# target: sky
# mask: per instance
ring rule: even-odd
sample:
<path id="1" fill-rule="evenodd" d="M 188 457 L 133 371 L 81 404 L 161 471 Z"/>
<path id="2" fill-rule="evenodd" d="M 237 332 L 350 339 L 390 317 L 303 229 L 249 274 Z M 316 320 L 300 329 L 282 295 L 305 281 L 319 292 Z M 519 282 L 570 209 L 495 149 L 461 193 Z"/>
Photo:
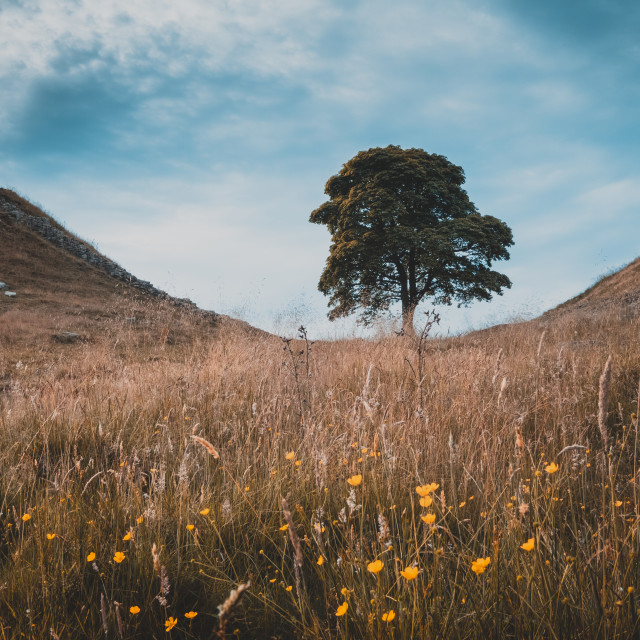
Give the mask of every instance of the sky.
<path id="1" fill-rule="evenodd" d="M 513 228 L 511 260 L 493 265 L 512 279 L 512 288 L 489 302 L 441 309 L 440 335 L 537 315 L 589 287 L 598 277 L 637 258 L 640 227 L 640 4 L 635 0 L 395 0 L 101 0 L 0 0 L 0 185 L 18 191 L 131 272 L 176 296 L 192 298 L 199 306 L 243 318 L 256 326 L 285 335 L 304 323 L 314 338 L 365 334 L 353 319 L 329 323 L 327 301 L 316 289 L 331 244 L 327 227 L 309 223 L 309 214 L 326 200 L 324 185 L 358 151 L 391 144 L 441 154 L 465 170 L 467 192 L 481 213 L 496 216 Z"/>

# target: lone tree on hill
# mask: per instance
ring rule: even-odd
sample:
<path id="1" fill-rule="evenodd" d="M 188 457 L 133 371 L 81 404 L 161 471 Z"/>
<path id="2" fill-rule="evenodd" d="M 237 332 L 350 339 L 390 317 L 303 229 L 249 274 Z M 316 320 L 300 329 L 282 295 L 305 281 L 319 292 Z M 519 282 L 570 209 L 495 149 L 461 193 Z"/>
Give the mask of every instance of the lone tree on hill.
<path id="1" fill-rule="evenodd" d="M 487 300 L 512 284 L 506 276 L 491 269 L 492 261 L 510 258 L 507 248 L 513 244 L 511 229 L 499 219 L 479 213 L 462 186 L 465 180 L 463 169 L 451 163 L 444 156 L 428 153 L 420 149 L 402 149 L 396 145 L 361 152 L 345 164 L 340 172 L 329 179 L 324 189 L 330 199 L 310 214 L 310 222 L 327 225 L 332 237 L 332 245 L 318 289 L 330 297 L 330 321 L 362 309 L 360 321 L 366 325 L 396 302 L 401 301 L 403 331 L 414 336 L 413 316 L 417 305 L 427 296 L 436 304 L 448 304 L 457 299 L 460 307 L 476 299 Z"/>

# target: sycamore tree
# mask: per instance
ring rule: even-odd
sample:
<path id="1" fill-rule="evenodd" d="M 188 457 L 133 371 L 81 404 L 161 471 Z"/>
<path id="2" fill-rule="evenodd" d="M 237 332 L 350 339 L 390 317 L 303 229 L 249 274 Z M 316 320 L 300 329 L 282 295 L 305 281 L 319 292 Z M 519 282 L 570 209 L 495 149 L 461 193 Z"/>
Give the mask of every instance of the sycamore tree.
<path id="1" fill-rule="evenodd" d="M 511 229 L 498 218 L 480 214 L 462 186 L 466 182 L 463 170 L 443 156 L 428 153 L 420 149 L 402 149 L 397 145 L 360 152 L 326 183 L 325 192 L 330 199 L 310 214 L 310 222 L 327 225 L 332 237 L 329 256 L 318 289 L 329 297 L 330 320 L 360 311 L 360 322 L 368 323 L 397 303 L 401 303 L 403 331 L 414 335 L 413 317 L 418 303 L 428 298 L 435 304 L 467 304 L 474 300 L 490 300 L 494 293 L 500 294 L 512 285 L 507 276 L 491 269 L 493 261 L 509 259 L 508 247 L 513 244 Z"/>

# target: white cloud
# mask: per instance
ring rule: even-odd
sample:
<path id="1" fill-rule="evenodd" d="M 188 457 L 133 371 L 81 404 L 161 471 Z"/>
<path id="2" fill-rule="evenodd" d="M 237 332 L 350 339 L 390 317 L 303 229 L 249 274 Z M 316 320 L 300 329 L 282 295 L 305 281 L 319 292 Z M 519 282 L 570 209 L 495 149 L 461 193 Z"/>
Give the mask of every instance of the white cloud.
<path id="1" fill-rule="evenodd" d="M 636 215 L 640 215 L 640 179 L 634 177 L 618 180 L 594 187 L 582 194 L 576 199 L 579 205 L 586 207 L 605 218 L 610 218 L 628 209 L 632 209 Z"/>
<path id="2" fill-rule="evenodd" d="M 586 97 L 574 86 L 572 86 L 565 81 L 552 80 L 534 82 L 524 87 L 524 95 L 528 97 L 534 101 L 534 107 L 550 112 L 573 113 L 584 108 L 586 101 Z"/>
<path id="3" fill-rule="evenodd" d="M 235 0 L 231 3 L 219 1 L 187 0 L 177 3 L 172 0 L 105 0 L 33 0 L 24 4 L 7 6 L 1 11 L 0 36 L 4 46 L 0 67 L 1 74 L 18 69 L 34 74 L 47 74 L 62 54 L 77 50 L 92 51 L 91 62 L 113 60 L 123 69 L 143 66 L 149 62 L 155 65 L 164 64 L 169 74 L 179 74 L 185 71 L 184 60 L 190 65 L 194 60 L 213 69 L 248 68 L 257 72 L 280 75 L 309 66 L 308 44 L 319 32 L 323 23 L 333 15 L 319 0 L 300 3 L 293 0 Z"/>
<path id="4" fill-rule="evenodd" d="M 216 176 L 215 180 L 159 179 L 121 181 L 107 185 L 98 182 L 82 181 L 60 185 L 40 185 L 47 193 L 45 206 L 73 232 L 91 241 L 97 240 L 98 249 L 138 277 L 148 280 L 175 295 L 191 297 L 203 307 L 219 310 L 221 300 L 226 309 L 241 306 L 256 294 L 254 290 L 259 284 L 262 306 L 268 309 L 285 308 L 294 297 L 306 292 L 313 296 L 330 245 L 327 229 L 308 223 L 309 212 L 319 203 L 311 201 L 317 185 L 304 184 L 304 179 L 294 185 L 285 177 L 271 174 L 253 175 L 227 173 Z M 30 195 L 39 199 L 38 190 Z"/>

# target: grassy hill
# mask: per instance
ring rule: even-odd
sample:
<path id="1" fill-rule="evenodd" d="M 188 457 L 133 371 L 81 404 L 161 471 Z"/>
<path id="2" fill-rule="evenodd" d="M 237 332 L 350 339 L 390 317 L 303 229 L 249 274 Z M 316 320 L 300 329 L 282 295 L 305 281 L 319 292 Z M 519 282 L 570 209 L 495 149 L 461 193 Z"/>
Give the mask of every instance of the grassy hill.
<path id="1" fill-rule="evenodd" d="M 226 638 L 632 638 L 639 633 L 640 482 L 638 433 L 640 353 L 636 347 L 640 321 L 632 294 L 639 282 L 632 265 L 572 305 L 538 320 L 421 344 L 409 338 L 286 343 L 226 326 L 179 349 L 132 339 L 130 326 L 113 320 L 108 340 L 97 338 L 55 351 L 32 349 L 29 362 L 2 355 L 4 376 L 0 396 L 0 625 L 4 637 Z"/>
<path id="2" fill-rule="evenodd" d="M 635 307 L 640 304 L 640 257 L 624 267 L 601 278 L 590 288 L 559 306 L 558 310 L 587 309 L 600 309 L 606 306 L 618 305 Z"/>
<path id="3" fill-rule="evenodd" d="M 189 300 L 174 298 L 137 278 L 99 252 L 91 245 L 73 235 L 38 207 L 10 190 L 0 188 L 0 281 L 7 285 L 0 293 L 0 340 L 6 349 L 12 351 L 16 359 L 33 357 L 34 345 L 48 352 L 66 349 L 72 340 L 67 334 L 77 334 L 79 342 L 115 342 L 119 337 L 121 349 L 125 345 L 150 348 L 192 344 L 196 340 L 209 338 L 217 325 L 231 324 L 242 330 L 252 330 L 248 325 L 213 312 L 200 310 Z M 15 298 L 3 295 L 6 290 L 15 292 Z"/>

